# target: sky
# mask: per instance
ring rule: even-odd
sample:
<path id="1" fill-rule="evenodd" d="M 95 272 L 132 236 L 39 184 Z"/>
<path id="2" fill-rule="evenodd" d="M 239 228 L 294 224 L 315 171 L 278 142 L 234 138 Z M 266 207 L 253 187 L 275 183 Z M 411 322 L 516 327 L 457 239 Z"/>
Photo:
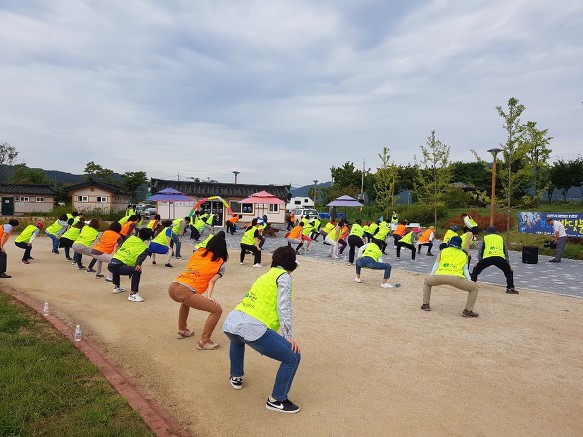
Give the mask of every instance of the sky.
<path id="1" fill-rule="evenodd" d="M 526 107 L 520 121 L 536 121 L 538 129 L 550 129 L 552 158 L 574 159 L 583 151 L 583 2 L 568 0 L 427 0 L 423 1 L 369 0 L 229 0 L 122 0 L 0 0 L 0 143 L 11 143 L 19 152 L 19 161 L 31 166 L 80 174 L 90 160 L 116 172 L 145 171 L 148 177 L 185 180 L 195 178 L 234 182 L 234 171 L 239 171 L 238 183 L 307 185 L 331 180 L 330 168 L 349 162 L 374 170 L 381 165 L 379 155 L 386 146 L 395 164 L 413 163 L 433 129 L 438 139 L 450 147 L 450 160 L 473 162 L 472 148 L 484 159 L 491 157 L 486 150 L 504 143 L 506 134 L 495 106 L 505 107 L 512 96 Z"/>

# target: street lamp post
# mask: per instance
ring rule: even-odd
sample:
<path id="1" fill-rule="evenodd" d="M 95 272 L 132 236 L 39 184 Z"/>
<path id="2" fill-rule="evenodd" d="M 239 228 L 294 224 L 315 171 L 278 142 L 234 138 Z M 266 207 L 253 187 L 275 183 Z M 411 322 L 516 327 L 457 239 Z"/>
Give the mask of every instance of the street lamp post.
<path id="1" fill-rule="evenodd" d="M 235 175 L 234 182 L 236 185 L 237 183 L 237 177 L 239 173 L 240 175 L 240 172 L 238 171 L 235 171 L 231 172 Z"/>
<path id="2" fill-rule="evenodd" d="M 317 186 L 318 180 L 313 180 L 314 184 L 314 208 L 317 209 L 316 207 L 317 203 Z"/>
<path id="3" fill-rule="evenodd" d="M 499 148 L 493 148 L 488 150 L 492 155 L 493 157 L 492 167 L 492 171 L 491 194 L 491 201 L 490 222 L 490 226 L 494 225 L 495 198 L 496 176 L 496 155 L 503 150 Z"/>

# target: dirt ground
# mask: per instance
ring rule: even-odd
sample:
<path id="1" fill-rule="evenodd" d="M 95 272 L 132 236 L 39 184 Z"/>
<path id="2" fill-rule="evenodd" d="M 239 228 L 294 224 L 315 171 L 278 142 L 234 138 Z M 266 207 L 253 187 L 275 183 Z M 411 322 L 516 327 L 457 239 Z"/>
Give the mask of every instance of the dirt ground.
<path id="1" fill-rule="evenodd" d="M 178 305 L 167 296 L 168 285 L 181 272 L 187 261 L 174 261 L 174 270 L 146 262 L 140 291 L 146 302 L 128 303 L 127 294 L 113 295 L 111 286 L 65 262 L 64 255 L 51 255 L 48 238 L 41 238 L 35 242 L 30 266 L 19 263 L 23 251 L 7 243 L 9 279 L 1 282 L 50 305 L 50 309 L 73 324 L 82 324 L 83 333 L 98 343 L 194 434 L 203 436 L 264 435 L 530 435 L 583 435 L 583 300 L 521 290 L 520 296 L 506 295 L 501 287 L 481 286 L 475 310 L 481 314 L 476 320 L 461 317 L 467 293 L 441 286 L 433 289 L 431 312 L 420 311 L 423 276 L 395 270 L 392 280 L 401 282 L 402 288 L 380 289 L 381 272 L 364 270 L 362 284 L 353 283 L 354 268 L 303 258 L 295 274 L 294 337 L 302 349 L 302 360 L 289 397 L 303 409 L 297 415 L 285 415 L 267 411 L 264 405 L 273 383 L 278 364 L 248 348 L 244 389 L 236 392 L 229 384 L 228 342 L 220 328 L 227 313 L 237 304 L 254 280 L 268 269 L 253 269 L 249 258 L 243 267 L 238 261 L 238 252 L 232 251 L 226 274 L 217 284 L 214 296 L 223 306 L 223 316 L 212 339 L 224 346 L 218 351 L 196 351 L 196 338 L 176 340 Z M 188 326 L 199 334 L 207 315 L 192 309 Z M 130 288 L 127 276 L 121 285 Z M 269 256 L 264 256 L 264 266 L 268 266 Z"/>

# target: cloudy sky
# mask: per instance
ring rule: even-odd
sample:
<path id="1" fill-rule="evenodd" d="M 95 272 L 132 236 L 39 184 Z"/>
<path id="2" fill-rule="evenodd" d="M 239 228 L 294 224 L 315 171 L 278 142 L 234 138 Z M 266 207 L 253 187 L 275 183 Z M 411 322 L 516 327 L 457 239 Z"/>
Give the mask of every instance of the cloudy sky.
<path id="1" fill-rule="evenodd" d="M 198 0 L 99 0 L 0 0 L 0 141 L 14 145 L 28 166 L 81 173 L 89 160 L 118 172 L 144 170 L 149 177 L 186 179 L 191 176 L 231 183 L 234 169 L 241 172 L 237 182 L 303 185 L 330 180 L 330 167 L 349 162 L 374 168 L 380 165 L 378 155 L 386 145 L 397 164 L 411 163 L 432 130 L 451 148 L 451 160 L 472 161 L 471 147 L 487 158 L 487 149 L 503 142 L 506 134 L 495 108 L 514 96 L 527 107 L 521 119 L 535 121 L 552 135 L 553 158 L 573 158 L 583 151 L 583 2 L 568 0 L 428 0 L 424 1 L 368 0 Z"/>

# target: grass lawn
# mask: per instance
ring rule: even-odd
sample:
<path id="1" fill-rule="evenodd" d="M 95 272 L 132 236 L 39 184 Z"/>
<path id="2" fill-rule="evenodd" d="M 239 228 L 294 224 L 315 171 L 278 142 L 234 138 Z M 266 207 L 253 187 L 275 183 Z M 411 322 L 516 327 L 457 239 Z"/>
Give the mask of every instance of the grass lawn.
<path id="1" fill-rule="evenodd" d="M 40 316 L 0 291 L 0 436 L 152 436 L 153 434 L 123 398 L 112 388 L 93 364 L 67 340 L 61 336 Z"/>

